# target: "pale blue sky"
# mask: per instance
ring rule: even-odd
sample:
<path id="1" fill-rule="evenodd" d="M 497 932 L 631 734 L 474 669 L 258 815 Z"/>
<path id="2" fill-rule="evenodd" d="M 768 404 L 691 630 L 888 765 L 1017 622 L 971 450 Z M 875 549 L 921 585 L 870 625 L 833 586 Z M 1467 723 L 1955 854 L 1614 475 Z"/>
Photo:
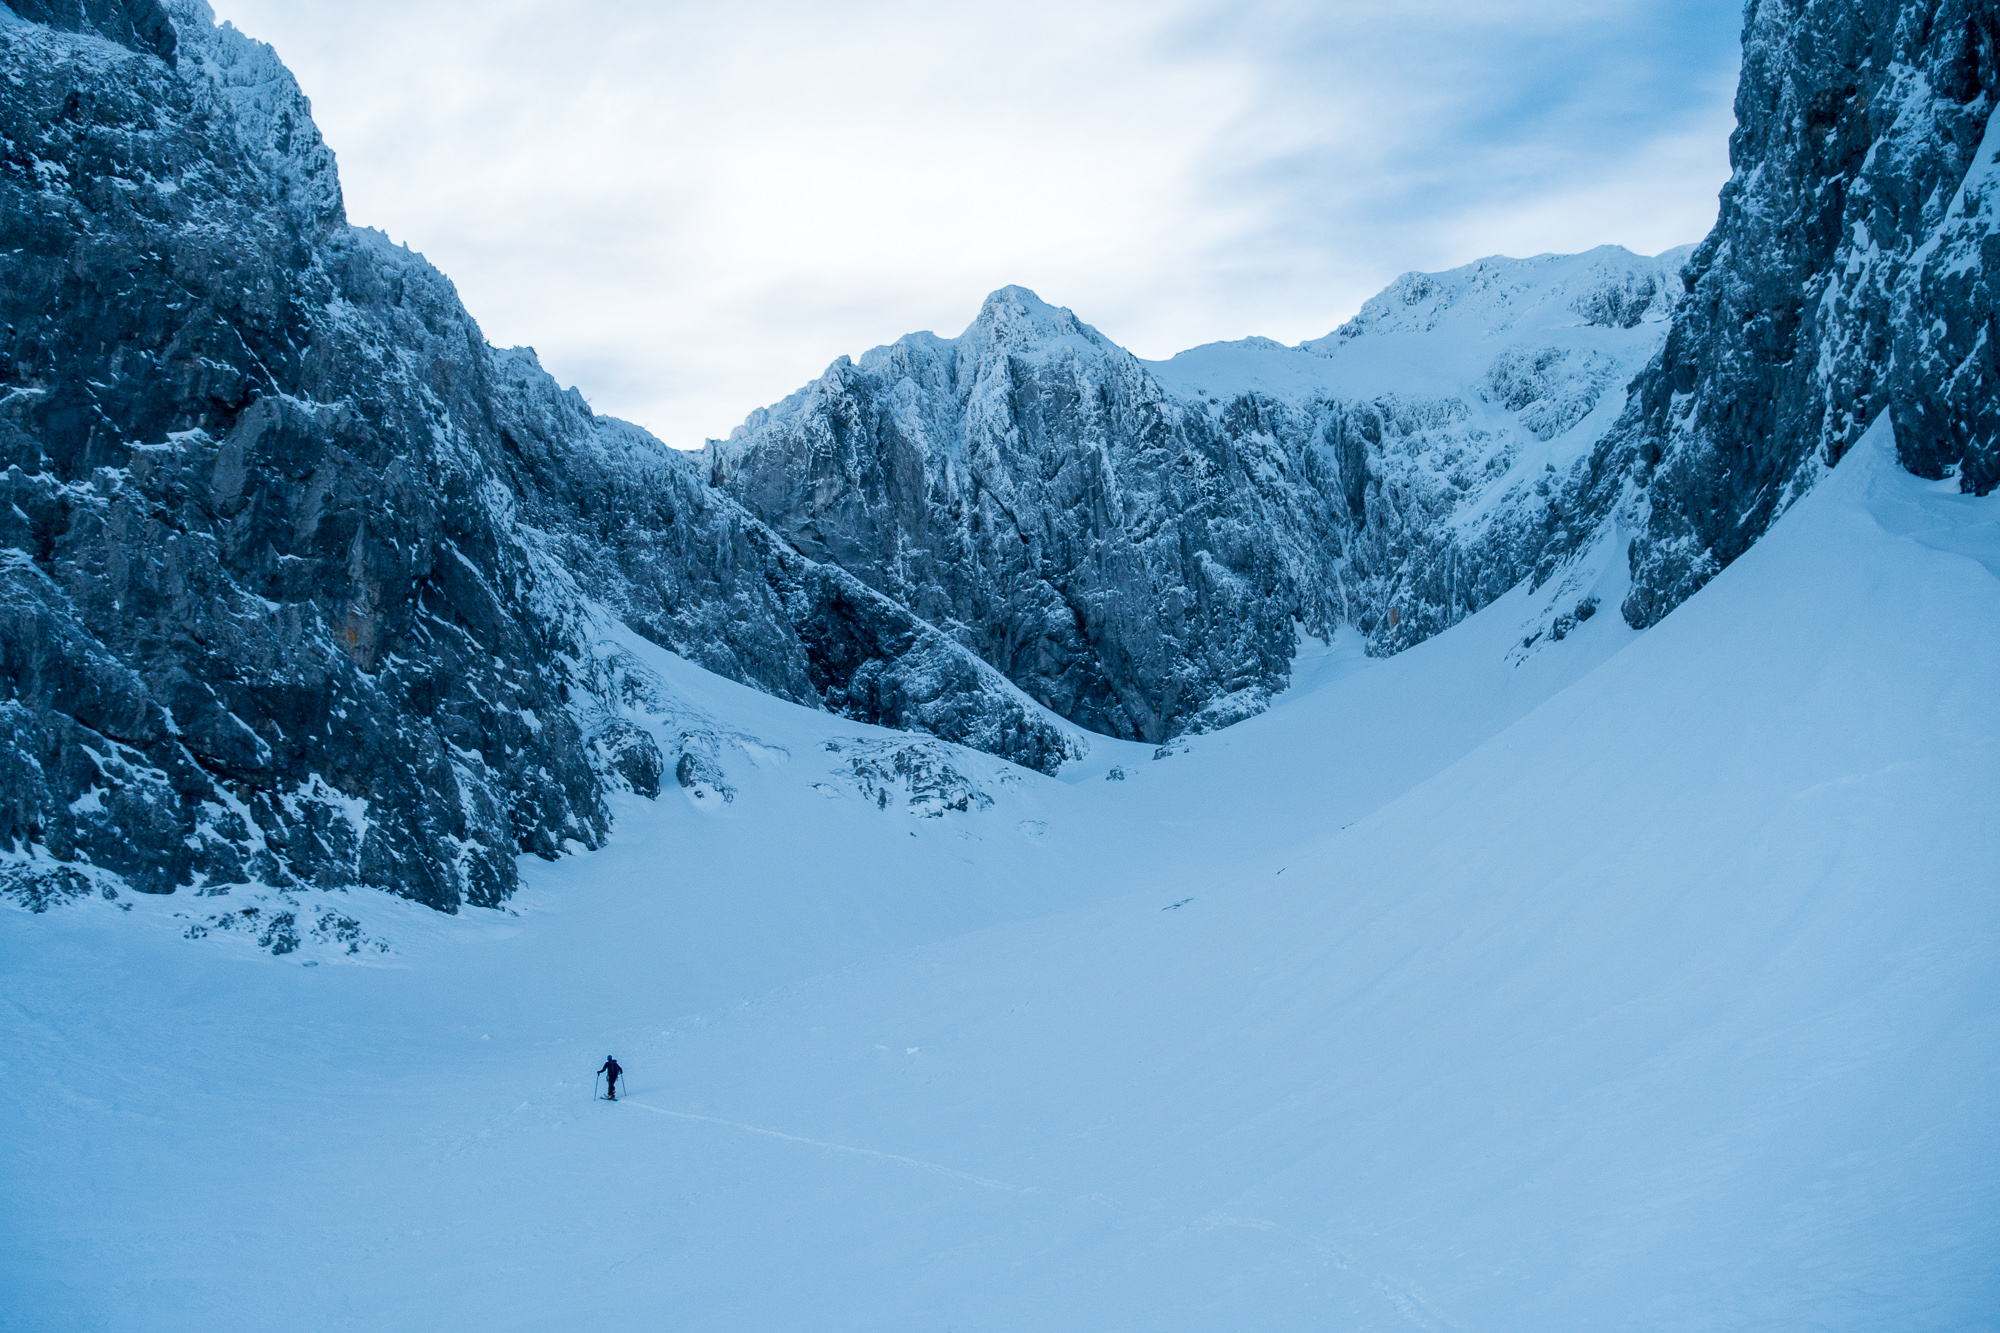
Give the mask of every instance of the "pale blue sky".
<path id="1" fill-rule="evenodd" d="M 693 445 L 816 375 L 832 359 L 921 328 L 957 333 L 992 287 L 1022 282 L 1146 356 L 1254 333 L 1291 341 L 1324 334 L 1399 272 L 1611 242 L 1653 253 L 1705 233 L 1726 168 L 1741 7 L 1732 0 L 1297 2 L 1293 0 L 1016 0 L 1003 7 L 869 0 L 834 6 L 581 0 L 218 0 L 218 14 L 274 45 L 299 76 L 341 164 L 351 216 L 423 251 L 453 278 L 493 342 L 533 344 L 557 378 L 678 445 Z"/>

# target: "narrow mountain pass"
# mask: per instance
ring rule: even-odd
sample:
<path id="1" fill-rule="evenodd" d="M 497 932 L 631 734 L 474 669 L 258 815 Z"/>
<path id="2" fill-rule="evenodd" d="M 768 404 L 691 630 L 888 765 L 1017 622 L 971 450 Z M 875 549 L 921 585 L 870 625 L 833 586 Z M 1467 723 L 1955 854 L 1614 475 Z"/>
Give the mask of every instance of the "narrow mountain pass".
<path id="1" fill-rule="evenodd" d="M 679 1328 L 1177 1328 L 1681 1326 L 1725 1305 L 1751 1326 L 1970 1327 L 1994 1300 L 1983 1221 L 2000 1191 L 1994 1019 L 2000 915 L 1976 833 L 2000 770 L 2000 710 L 1959 665 L 2000 651 L 1995 508 L 1894 470 L 1881 440 L 1820 485 L 1760 546 L 1657 628 L 1637 637 L 1614 622 L 1521 660 L 1522 604 L 1507 601 L 1420 649 L 1379 663 L 1321 651 L 1321 685 L 1169 755 L 1104 742 L 1068 783 L 993 764 L 973 778 L 990 801 L 930 817 L 837 780 L 868 733 L 660 659 L 661 678 L 757 740 L 722 768 L 734 798 L 705 807 L 689 789 L 623 804 L 604 852 L 525 866 L 519 913 L 380 922 L 398 949 L 371 966 L 217 952 L 108 904 L 0 922 L 11 1046 L 7 1186 L 23 1216 L 3 1256 L 16 1327 L 112 1327 L 141 1307 L 150 1329 L 295 1327 L 582 1328 L 601 1312 L 653 1311 Z M 630 1072 L 620 1102 L 592 1101 L 590 1073 L 609 1050 Z"/>

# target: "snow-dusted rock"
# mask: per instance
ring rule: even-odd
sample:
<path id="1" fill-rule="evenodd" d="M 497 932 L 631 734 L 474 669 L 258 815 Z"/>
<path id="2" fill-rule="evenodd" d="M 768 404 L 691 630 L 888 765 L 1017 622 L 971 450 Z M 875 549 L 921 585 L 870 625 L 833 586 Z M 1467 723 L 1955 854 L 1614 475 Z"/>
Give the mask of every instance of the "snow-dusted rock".
<path id="1" fill-rule="evenodd" d="M 1761 0 L 1750 10 L 1736 164 L 1716 232 L 1695 252 L 1498 258 L 1399 279 L 1332 335 L 1294 347 L 1249 338 L 1146 364 L 1020 287 L 997 291 L 959 338 L 917 334 L 833 368 L 693 462 L 558 388 L 527 349 L 490 349 L 447 280 L 417 256 L 344 221 L 335 166 L 297 86 L 269 49 L 215 23 L 202 0 L 22 0 L 0 21 L 0 707 L 0 851 L 147 889 L 379 885 L 441 907 L 504 899 L 519 855 L 598 845 L 608 829 L 607 789 L 727 793 L 701 726 L 645 734 L 605 646 L 611 621 L 771 694 L 1054 770 L 1080 747 L 1037 703 L 1100 733 L 1159 742 L 1248 718 L 1285 685 L 1298 635 L 1358 625 L 1376 654 L 1409 647 L 1529 579 L 1544 590 L 1551 639 L 1584 617 L 1580 566 L 1631 540 L 1628 621 L 1649 625 L 1740 552 L 1886 407 L 1908 467 L 1983 492 L 2000 480 L 2000 326 L 1994 325 L 1995 19 L 1988 4 Z"/>
<path id="2" fill-rule="evenodd" d="M 709 446 L 709 477 L 809 556 L 838 566 L 936 624 L 1052 709 L 1090 728 L 1116 736 L 1150 738 L 1176 732 L 1217 694 L 1283 682 L 1295 616 L 1324 622 L 1330 602 L 1298 580 L 1321 565 L 1317 541 L 1307 559 L 1287 560 L 1280 538 L 1305 527 L 1245 503 L 1262 492 L 1253 474 L 1273 467 L 1261 443 L 1248 455 L 1206 417 L 1167 395 L 1135 358 L 1074 317 L 1020 288 L 1006 288 L 989 297 L 971 327 L 956 340 L 921 333 L 834 366 L 818 382 L 750 418 L 731 440 Z M 1324 515 L 1332 488 L 1315 474 L 1271 499 Z"/>
<path id="3" fill-rule="evenodd" d="M 2000 16 L 1990 0 L 1756 0 L 1747 13 L 1731 180 L 1723 190 L 1719 221 L 1685 270 L 1688 293 L 1660 359 L 1636 385 L 1634 413 L 1609 437 L 1591 482 L 1601 498 L 1636 476 L 1644 489 L 1625 613 L 1635 626 L 1652 624 L 1742 553 L 1886 409 L 1905 465 L 1927 478 L 1956 476 L 1967 493 L 1984 494 L 2000 483 L 2000 241 L 1994 226 L 2000 195 Z"/>
<path id="4" fill-rule="evenodd" d="M 1677 253 L 1650 260 L 1608 247 L 1587 255 L 1488 260 L 1444 275 L 1406 275 L 1332 336 L 1291 349 L 1262 338 L 1198 348 L 1162 363 L 1144 364 L 1077 319 L 1019 287 L 995 292 L 959 338 L 920 333 L 833 366 L 817 381 L 708 447 L 709 478 L 812 556 L 840 566 L 950 632 L 1042 703 L 1083 726 L 1150 742 L 1224 725 L 1257 712 L 1285 682 L 1298 624 L 1322 636 L 1343 619 L 1363 625 L 1386 652 L 1438 631 L 1529 574 L 1562 528 L 1549 503 L 1551 473 L 1584 457 L 1623 404 L 1622 385 L 1657 348 L 1666 328 Z"/>
<path id="5" fill-rule="evenodd" d="M 963 757 L 950 747 L 921 737 L 907 741 L 871 741 L 858 738 L 838 738 L 825 742 L 825 750 L 840 757 L 841 767 L 834 774 L 856 788 L 866 802 L 884 810 L 894 807 L 927 818 L 940 818 L 949 813 L 977 813 L 991 808 L 995 800 L 987 788 L 1005 783 L 1006 775 L 967 773 Z"/>
<path id="6" fill-rule="evenodd" d="M 440 907 L 501 901 L 513 889 L 518 854 L 598 846 L 607 831 L 606 785 L 656 791 L 668 760 L 605 718 L 589 686 L 596 616 L 606 611 L 717 672 L 870 722 L 926 729 L 1049 769 L 1075 744 L 996 673 L 901 606 L 798 554 L 656 441 L 562 391 L 527 352 L 489 349 L 447 280 L 416 255 L 345 223 L 334 165 L 295 83 L 269 49 L 213 21 L 201 0 L 78 5 L 26 5 L 0 25 L 0 307 L 0 849 L 105 870 L 141 888 L 375 884 Z"/>

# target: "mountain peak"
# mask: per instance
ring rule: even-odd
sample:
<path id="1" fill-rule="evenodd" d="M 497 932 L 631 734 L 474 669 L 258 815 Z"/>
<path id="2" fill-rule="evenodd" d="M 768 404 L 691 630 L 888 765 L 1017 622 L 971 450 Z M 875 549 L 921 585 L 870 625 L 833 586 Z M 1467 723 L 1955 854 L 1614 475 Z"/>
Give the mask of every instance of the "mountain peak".
<path id="1" fill-rule="evenodd" d="M 1051 318 L 1058 318 L 1071 315 L 1066 309 L 1050 305 L 1031 289 L 1017 284 L 1009 284 L 990 293 L 982 303 L 979 319 L 984 320 L 1004 311 L 1023 312 Z"/>
<path id="2" fill-rule="evenodd" d="M 1054 343 L 1070 342 L 1098 351 L 1110 350 L 1113 345 L 1096 330 L 1080 321 L 1068 308 L 1050 305 L 1029 288 L 1009 284 L 987 295 L 977 316 L 961 337 L 971 343 L 1016 352 L 1042 348 Z"/>

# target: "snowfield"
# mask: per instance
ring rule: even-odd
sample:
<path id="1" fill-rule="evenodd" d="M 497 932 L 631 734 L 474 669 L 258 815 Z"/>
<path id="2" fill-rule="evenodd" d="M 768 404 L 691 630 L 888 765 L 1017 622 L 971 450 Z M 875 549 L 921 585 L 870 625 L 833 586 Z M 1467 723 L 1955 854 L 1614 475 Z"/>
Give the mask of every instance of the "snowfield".
<path id="1" fill-rule="evenodd" d="M 1900 471 L 1883 421 L 1744 557 L 1647 633 L 1622 623 L 1623 541 L 1537 593 L 1522 588 L 1407 653 L 1369 660 L 1353 631 L 1302 647 L 1293 688 L 1258 718 L 1158 749 L 1098 738 L 1054 779 L 940 741 L 847 723 L 735 686 L 633 638 L 623 645 L 670 703 L 652 724 L 709 736 L 712 766 L 650 801 L 623 797 L 605 850 L 525 867 L 514 910 L 445 916 L 373 894 L 103 899 L 0 913 L 5 1225 L 0 1238 L 0 1329 L 840 1330 L 1974 1329 L 2000 1326 L 2000 899 L 1993 828 L 2000 774 L 2000 505 Z M 630 1071 L 628 1097 L 593 1102 L 592 1072 L 610 1052 Z M 257 940 L 286 911 L 302 939 L 280 956 Z M 308 929 L 335 908 L 355 929 Z"/>

